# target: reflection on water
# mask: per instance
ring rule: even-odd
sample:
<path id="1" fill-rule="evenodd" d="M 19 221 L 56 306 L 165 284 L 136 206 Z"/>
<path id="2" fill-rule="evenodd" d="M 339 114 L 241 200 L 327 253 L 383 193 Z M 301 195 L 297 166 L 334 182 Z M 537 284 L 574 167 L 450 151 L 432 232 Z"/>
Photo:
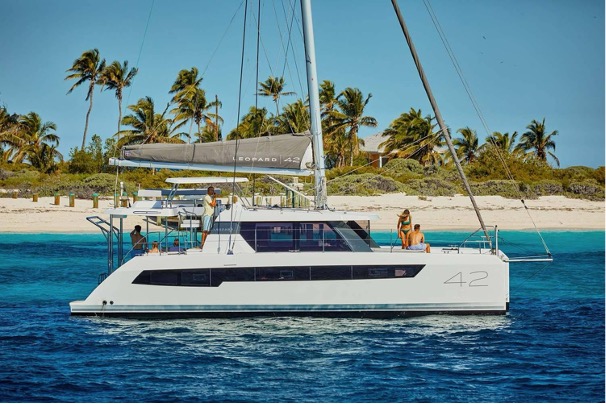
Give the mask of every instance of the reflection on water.
<path id="1" fill-rule="evenodd" d="M 102 335 L 119 335 L 123 337 L 182 339 L 191 336 L 208 339 L 218 338 L 236 340 L 240 338 L 289 337 L 295 335 L 301 338 L 326 336 L 335 337 L 353 334 L 362 335 L 368 332 L 376 333 L 427 336 L 445 336 L 464 333 L 469 335 L 486 331 L 498 331 L 509 328 L 513 320 L 508 316 L 430 315 L 403 319 L 380 320 L 374 319 L 294 318 L 283 317 L 273 318 L 250 318 L 217 320 L 211 319 L 136 320 L 132 319 L 100 318 L 74 318 L 73 321 L 82 322 L 86 327 L 88 333 L 98 333 Z"/>

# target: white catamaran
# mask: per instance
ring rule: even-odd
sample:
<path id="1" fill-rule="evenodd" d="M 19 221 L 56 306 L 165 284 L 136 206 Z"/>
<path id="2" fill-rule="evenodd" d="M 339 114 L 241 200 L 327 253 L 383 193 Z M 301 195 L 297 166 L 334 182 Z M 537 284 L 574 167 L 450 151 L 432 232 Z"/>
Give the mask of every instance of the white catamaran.
<path id="1" fill-rule="evenodd" d="M 236 179 L 172 179 L 173 189 L 148 196 L 166 196 L 163 200 L 135 202 L 131 207 L 116 207 L 108 211 L 109 222 L 97 217 L 88 219 L 103 230 L 108 242 L 108 271 L 100 276 L 99 284 L 85 300 L 70 302 L 72 315 L 201 317 L 283 316 L 397 317 L 435 313 L 470 314 L 505 314 L 509 307 L 509 258 L 498 248 L 496 227 L 490 235 L 477 210 L 484 242 L 476 246 L 433 247 L 430 253 L 381 247 L 371 238 L 371 221 L 377 218 L 375 214 L 332 210 L 327 207 L 324 159 L 311 13 L 309 0 L 302 0 L 302 8 L 311 117 L 311 134 L 295 134 L 201 144 L 176 145 L 160 144 L 127 146 L 112 164 L 127 167 L 144 167 L 291 175 L 315 175 L 315 193 L 313 207 L 301 208 L 248 204 L 246 198 L 229 197 L 226 204 L 215 208 L 214 226 L 202 250 L 196 244 L 204 190 L 180 189 L 181 184 L 232 182 Z M 127 261 L 123 245 L 123 219 L 133 215 L 165 221 L 165 233 L 161 241 L 166 252 L 137 256 Z M 170 250 L 168 219 L 177 217 L 179 227 L 186 229 L 191 244 Z M 424 77 L 406 28 L 394 0 L 394 6 L 449 147 L 453 151 L 449 136 Z"/>

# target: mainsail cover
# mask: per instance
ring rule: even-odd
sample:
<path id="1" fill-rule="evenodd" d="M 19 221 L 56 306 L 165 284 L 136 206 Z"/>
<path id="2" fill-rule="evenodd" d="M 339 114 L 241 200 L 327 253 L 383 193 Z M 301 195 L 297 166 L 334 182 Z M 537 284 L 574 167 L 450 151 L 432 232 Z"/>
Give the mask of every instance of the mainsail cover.
<path id="1" fill-rule="evenodd" d="M 302 133 L 259 137 L 246 139 L 216 142 L 187 144 L 154 144 L 132 145 L 123 147 L 120 160 L 110 159 L 111 164 L 120 166 L 166 168 L 194 169 L 218 171 L 233 171 L 249 173 L 270 173 L 290 175 L 310 175 L 313 159 L 310 133 Z"/>

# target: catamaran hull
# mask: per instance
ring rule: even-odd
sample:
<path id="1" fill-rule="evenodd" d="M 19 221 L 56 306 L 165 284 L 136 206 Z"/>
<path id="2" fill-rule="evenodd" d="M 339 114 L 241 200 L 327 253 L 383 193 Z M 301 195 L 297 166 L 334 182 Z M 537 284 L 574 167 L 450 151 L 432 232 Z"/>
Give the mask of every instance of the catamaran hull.
<path id="1" fill-rule="evenodd" d="M 357 253 L 354 261 L 350 254 L 334 253 L 304 253 L 305 263 L 299 262 L 303 255 L 295 253 L 247 254 L 236 256 L 206 254 L 151 256 L 137 257 L 114 272 L 97 287 L 86 300 L 70 302 L 71 315 L 135 317 L 209 317 L 295 316 L 330 317 L 374 317 L 381 318 L 415 316 L 433 314 L 505 314 L 509 307 L 509 264 L 496 255 L 452 253 Z M 272 267 L 287 268 L 291 266 L 329 269 L 336 265 L 354 268 L 361 266 L 379 265 L 403 268 L 421 268 L 414 276 L 379 279 L 307 280 L 288 280 L 223 282 L 217 286 L 173 286 L 132 283 L 144 271 L 191 271 L 209 268 L 265 268 L 269 260 Z"/>

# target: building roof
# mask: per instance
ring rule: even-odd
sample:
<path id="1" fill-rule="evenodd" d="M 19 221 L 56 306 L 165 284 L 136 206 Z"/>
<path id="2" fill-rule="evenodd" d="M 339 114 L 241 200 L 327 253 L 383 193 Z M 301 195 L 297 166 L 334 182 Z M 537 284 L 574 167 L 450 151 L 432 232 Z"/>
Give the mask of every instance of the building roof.
<path id="1" fill-rule="evenodd" d="M 387 140 L 389 136 L 384 136 L 384 132 L 381 132 L 368 136 L 364 139 L 364 145 L 360 147 L 361 151 L 368 152 L 375 152 L 384 153 L 384 147 L 379 147 L 379 145 Z"/>

